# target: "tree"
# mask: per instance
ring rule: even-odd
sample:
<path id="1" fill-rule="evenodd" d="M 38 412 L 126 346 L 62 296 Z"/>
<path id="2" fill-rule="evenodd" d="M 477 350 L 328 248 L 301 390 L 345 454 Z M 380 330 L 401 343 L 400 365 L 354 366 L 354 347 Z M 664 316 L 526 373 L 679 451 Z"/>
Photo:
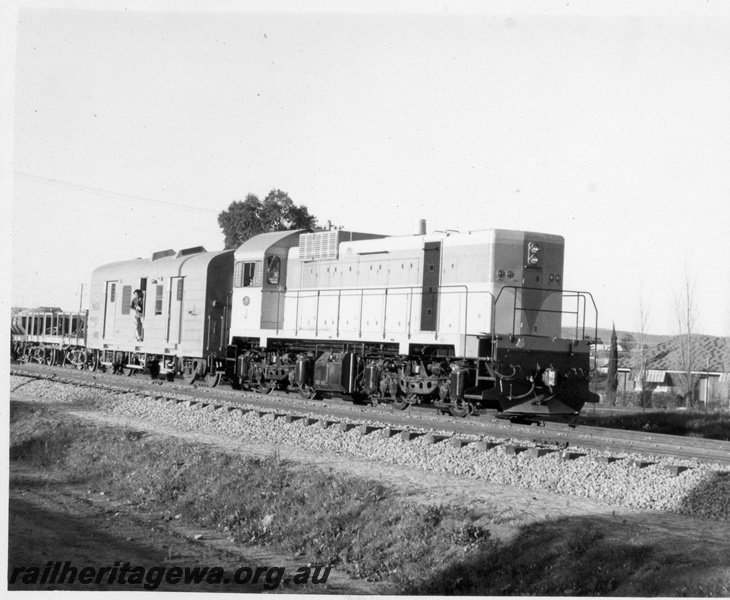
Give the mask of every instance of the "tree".
<path id="1" fill-rule="evenodd" d="M 286 192 L 274 188 L 266 197 L 262 203 L 255 194 L 247 194 L 245 201 L 235 201 L 231 203 L 226 211 L 222 211 L 218 216 L 218 223 L 222 230 L 225 237 L 224 243 L 226 249 L 236 248 L 252 237 L 259 234 L 274 231 L 282 231 L 300 229 L 313 229 L 317 224 L 316 218 L 309 214 L 307 207 L 303 205 L 296 206 Z"/>
<path id="2" fill-rule="evenodd" d="M 647 370 L 649 360 L 649 356 L 647 340 L 647 328 L 649 312 L 645 304 L 643 293 L 642 293 L 639 300 L 639 316 L 637 325 L 637 329 L 634 347 L 631 352 L 631 366 L 635 373 L 634 379 L 639 382 L 641 405 L 644 409 L 650 396 L 647 384 L 648 375 Z"/>
<path id="3" fill-rule="evenodd" d="M 618 386 L 618 346 L 617 337 L 614 323 L 612 332 L 608 363 L 607 386 L 607 403 L 612 406 L 615 405 Z"/>
<path id="4" fill-rule="evenodd" d="M 624 333 L 619 340 L 623 349 L 629 351 L 627 350 L 632 350 L 636 342 L 634 335 L 630 333 Z"/>
<path id="5" fill-rule="evenodd" d="M 678 372 L 673 377 L 675 385 L 686 402 L 687 409 L 694 406 L 694 390 L 700 374 L 695 372 L 695 356 L 692 342 L 697 318 L 695 283 L 686 265 L 682 288 L 676 293 L 674 304 L 678 346 L 674 365 Z"/>
<path id="6" fill-rule="evenodd" d="M 726 334 L 724 341 L 724 351 L 722 357 L 723 368 L 725 373 L 730 373 L 730 301 L 726 305 L 726 326 L 725 328 Z M 730 380 L 725 380 L 723 388 L 719 391 L 724 397 L 720 399 L 722 404 L 726 405 L 730 410 Z"/>

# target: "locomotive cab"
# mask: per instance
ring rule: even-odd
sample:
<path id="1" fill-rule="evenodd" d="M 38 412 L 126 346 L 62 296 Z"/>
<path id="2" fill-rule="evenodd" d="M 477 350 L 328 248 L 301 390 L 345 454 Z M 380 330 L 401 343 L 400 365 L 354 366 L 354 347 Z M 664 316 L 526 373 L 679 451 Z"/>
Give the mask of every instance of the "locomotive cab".
<path id="1" fill-rule="evenodd" d="M 231 329 L 234 344 L 255 339 L 257 343 L 264 347 L 269 334 L 275 334 L 282 328 L 286 303 L 287 259 L 289 249 L 298 245 L 301 230 L 262 234 L 247 241 L 236 250 L 234 256 L 233 289 L 233 307 Z"/>

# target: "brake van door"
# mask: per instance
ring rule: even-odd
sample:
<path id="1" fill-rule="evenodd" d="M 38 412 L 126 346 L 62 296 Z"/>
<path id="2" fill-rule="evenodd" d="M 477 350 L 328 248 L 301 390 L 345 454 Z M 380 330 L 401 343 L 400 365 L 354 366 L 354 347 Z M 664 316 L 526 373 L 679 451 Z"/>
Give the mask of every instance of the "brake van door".
<path id="1" fill-rule="evenodd" d="M 106 284 L 105 305 L 102 338 L 106 340 L 112 340 L 115 336 L 114 330 L 115 326 L 117 299 L 117 281 L 107 281 Z"/>
<path id="2" fill-rule="evenodd" d="M 170 280 L 169 299 L 168 314 L 168 323 L 167 342 L 171 344 L 179 344 L 182 330 L 182 310 L 184 287 L 184 277 L 172 277 Z"/>

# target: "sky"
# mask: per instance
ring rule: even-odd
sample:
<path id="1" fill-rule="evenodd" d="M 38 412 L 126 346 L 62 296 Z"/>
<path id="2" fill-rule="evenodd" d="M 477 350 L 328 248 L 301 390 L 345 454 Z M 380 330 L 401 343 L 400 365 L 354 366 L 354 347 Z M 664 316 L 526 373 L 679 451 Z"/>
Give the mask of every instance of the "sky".
<path id="1" fill-rule="evenodd" d="M 648 312 L 647 332 L 676 334 L 674 297 L 689 278 L 695 288 L 699 332 L 730 336 L 730 8 L 719 2 L 604 3 L 348 2 L 152 2 L 100 3 L 44 1 L 18 3 L 2 13 L 10 68 L 4 69 L 3 136 L 12 138 L 3 153 L 3 196 L 10 199 L 7 243 L 11 306 L 87 307 L 90 272 L 101 264 L 199 245 L 215 251 L 224 246 L 216 215 L 251 192 L 262 198 L 277 187 L 320 219 L 351 230 L 397 235 L 412 234 L 415 219 L 426 218 L 428 231 L 503 228 L 559 234 L 566 238 L 564 287 L 592 292 L 599 309 L 598 326 L 636 331 L 641 303 Z"/>

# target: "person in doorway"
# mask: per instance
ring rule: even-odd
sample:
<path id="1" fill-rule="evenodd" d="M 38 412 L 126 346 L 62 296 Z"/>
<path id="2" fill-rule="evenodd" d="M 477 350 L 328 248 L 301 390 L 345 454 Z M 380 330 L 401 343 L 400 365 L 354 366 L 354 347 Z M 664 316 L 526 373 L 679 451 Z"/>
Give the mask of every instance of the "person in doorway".
<path id="1" fill-rule="evenodd" d="M 130 305 L 132 311 L 135 327 L 135 337 L 136 341 L 143 341 L 143 316 L 144 312 L 143 299 L 143 294 L 141 290 L 138 289 L 133 291 L 133 298 Z"/>

